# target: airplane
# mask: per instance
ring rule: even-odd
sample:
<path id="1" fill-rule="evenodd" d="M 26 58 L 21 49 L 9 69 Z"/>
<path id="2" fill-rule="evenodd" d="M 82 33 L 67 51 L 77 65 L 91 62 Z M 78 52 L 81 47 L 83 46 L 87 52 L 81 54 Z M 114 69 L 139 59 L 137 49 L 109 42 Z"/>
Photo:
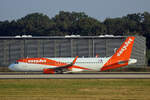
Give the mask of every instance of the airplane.
<path id="1" fill-rule="evenodd" d="M 74 58 L 70 57 L 72 58 L 26 58 L 17 60 L 15 63 L 11 64 L 8 68 L 13 71 L 33 72 L 36 71 L 36 72 L 39 71 L 43 72 L 45 74 L 53 74 L 68 73 L 86 71 L 105 71 L 105 70 L 118 68 L 132 64 L 136 63 L 137 61 L 138 60 L 134 58 L 130 58 L 134 42 L 135 38 L 134 36 L 129 36 L 131 37 L 127 37 L 125 41 L 122 44 L 119 49 L 117 49 L 113 55 L 109 57 L 98 57 L 92 58 L 94 57 L 84 58 L 80 58 L 77 56 Z"/>

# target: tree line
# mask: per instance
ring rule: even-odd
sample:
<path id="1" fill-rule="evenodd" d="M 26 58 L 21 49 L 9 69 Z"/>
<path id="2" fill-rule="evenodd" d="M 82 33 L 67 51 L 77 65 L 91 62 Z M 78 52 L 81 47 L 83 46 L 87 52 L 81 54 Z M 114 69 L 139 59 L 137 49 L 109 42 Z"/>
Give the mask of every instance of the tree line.
<path id="1" fill-rule="evenodd" d="M 131 35 L 141 35 L 146 37 L 147 42 L 147 56 L 149 60 L 149 64 L 150 62 L 150 39 L 149 41 L 150 33 L 150 14 L 149 12 L 139 13 L 128 14 L 125 16 L 117 18 L 107 18 L 103 21 L 100 21 L 87 15 L 83 12 L 70 12 L 60 11 L 59 14 L 55 15 L 54 17 L 50 18 L 48 16 L 41 13 L 35 13 L 29 14 L 17 20 L 7 21 L 0 21 L 0 36 L 10 36 L 23 35 L 42 36 L 55 36 L 74 35 L 89 36 L 106 35 L 104 34 L 111 35 L 126 35 L 124 36 Z"/>
<path id="2" fill-rule="evenodd" d="M 117 35 L 133 35 L 137 34 L 138 35 L 149 36 L 150 30 L 150 14 L 149 12 L 139 13 L 129 14 L 125 16 L 118 18 L 107 18 L 102 22 L 85 14 L 84 12 L 68 12 L 60 11 L 59 14 L 55 15 L 54 17 L 50 18 L 48 16 L 41 13 L 35 13 L 29 14 L 17 20 L 7 21 L 0 21 L 0 36 L 10 36 L 23 35 L 42 36 L 57 36 L 72 35 L 91 36 L 108 34 Z"/>

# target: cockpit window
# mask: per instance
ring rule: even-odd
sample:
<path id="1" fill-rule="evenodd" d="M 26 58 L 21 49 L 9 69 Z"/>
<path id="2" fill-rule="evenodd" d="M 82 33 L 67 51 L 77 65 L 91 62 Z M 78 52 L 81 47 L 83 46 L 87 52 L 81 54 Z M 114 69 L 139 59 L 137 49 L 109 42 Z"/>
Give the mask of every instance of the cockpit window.
<path id="1" fill-rule="evenodd" d="M 18 64 L 17 60 L 16 62 L 15 60 L 14 64 Z"/>

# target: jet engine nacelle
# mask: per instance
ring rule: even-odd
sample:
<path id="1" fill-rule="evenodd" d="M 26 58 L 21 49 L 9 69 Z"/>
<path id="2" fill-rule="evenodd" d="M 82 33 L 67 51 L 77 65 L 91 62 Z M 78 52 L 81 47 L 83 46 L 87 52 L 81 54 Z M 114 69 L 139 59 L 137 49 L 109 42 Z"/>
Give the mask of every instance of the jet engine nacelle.
<path id="1" fill-rule="evenodd" d="M 55 70 L 53 69 L 44 69 L 43 72 L 45 74 L 55 74 Z"/>
<path id="2" fill-rule="evenodd" d="M 43 72 L 45 74 L 62 74 L 64 72 L 61 70 L 56 69 L 58 70 L 55 69 L 44 69 Z"/>

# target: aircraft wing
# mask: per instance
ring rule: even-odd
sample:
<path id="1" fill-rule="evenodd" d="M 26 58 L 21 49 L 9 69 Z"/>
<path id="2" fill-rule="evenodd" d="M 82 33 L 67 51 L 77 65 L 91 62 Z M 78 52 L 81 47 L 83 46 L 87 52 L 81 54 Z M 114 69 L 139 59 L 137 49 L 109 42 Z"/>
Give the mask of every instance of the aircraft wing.
<path id="1" fill-rule="evenodd" d="M 59 70 L 60 69 L 67 68 L 75 64 L 76 61 L 78 57 L 77 55 L 76 57 L 71 63 L 66 65 L 60 66 L 53 68 L 48 68 L 50 69 Z"/>

